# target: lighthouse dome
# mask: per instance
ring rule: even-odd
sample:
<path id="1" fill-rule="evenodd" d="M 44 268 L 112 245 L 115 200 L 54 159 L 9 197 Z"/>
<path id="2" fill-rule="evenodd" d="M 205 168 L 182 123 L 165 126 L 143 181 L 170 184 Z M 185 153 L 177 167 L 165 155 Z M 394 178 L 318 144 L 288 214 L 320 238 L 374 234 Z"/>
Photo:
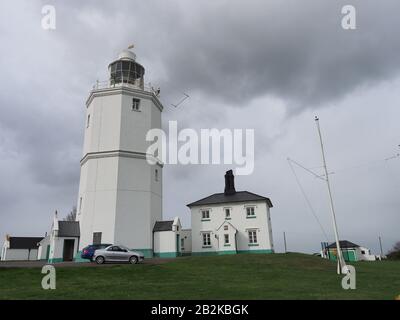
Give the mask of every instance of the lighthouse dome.
<path id="1" fill-rule="evenodd" d="M 136 61 L 136 54 L 127 49 L 121 52 L 118 56 L 117 60 L 109 64 L 108 68 L 110 73 L 110 85 L 114 86 L 126 84 L 134 87 L 144 89 L 144 76 L 145 70 L 143 66 Z"/>

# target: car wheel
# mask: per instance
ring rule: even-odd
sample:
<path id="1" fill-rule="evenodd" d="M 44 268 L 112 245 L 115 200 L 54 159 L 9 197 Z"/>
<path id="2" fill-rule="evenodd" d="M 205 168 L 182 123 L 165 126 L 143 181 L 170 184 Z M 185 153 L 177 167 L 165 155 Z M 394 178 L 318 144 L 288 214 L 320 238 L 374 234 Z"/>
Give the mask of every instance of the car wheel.
<path id="1" fill-rule="evenodd" d="M 97 256 L 95 260 L 97 264 L 103 264 L 105 261 L 104 257 L 100 256 Z"/>
<path id="2" fill-rule="evenodd" d="M 129 262 L 132 264 L 137 264 L 138 262 L 138 258 L 136 256 L 132 256 L 131 258 L 130 256 Z"/>

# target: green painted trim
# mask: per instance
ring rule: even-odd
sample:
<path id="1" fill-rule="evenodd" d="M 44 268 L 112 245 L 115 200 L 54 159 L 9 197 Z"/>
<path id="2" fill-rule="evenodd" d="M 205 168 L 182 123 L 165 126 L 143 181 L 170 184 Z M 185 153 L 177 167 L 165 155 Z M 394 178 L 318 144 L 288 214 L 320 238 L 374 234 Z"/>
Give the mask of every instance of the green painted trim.
<path id="1" fill-rule="evenodd" d="M 231 220 L 231 218 L 229 217 L 225 217 L 225 220 Z"/>
<path id="2" fill-rule="evenodd" d="M 48 259 L 48 263 L 50 263 L 50 264 L 63 262 L 63 258 L 51 258 L 53 259 Z"/>
<path id="3" fill-rule="evenodd" d="M 210 251 L 204 252 L 192 252 L 191 256 L 211 256 L 227 254 L 270 254 L 274 253 L 274 250 L 270 249 L 261 249 L 257 250 L 241 250 L 237 251 L 233 250 Z"/>
<path id="4" fill-rule="evenodd" d="M 218 255 L 226 255 L 233 254 L 237 254 L 237 251 L 235 250 L 222 250 L 218 252 Z"/>
<path id="5" fill-rule="evenodd" d="M 81 258 L 82 251 L 78 251 L 74 259 L 75 262 L 79 263 L 86 262 L 90 262 L 90 260 L 89 259 L 85 259 Z"/>
<path id="6" fill-rule="evenodd" d="M 262 254 L 269 254 L 274 253 L 274 251 L 270 249 L 259 249 L 255 250 L 239 250 L 238 253 L 241 254 L 253 253 Z"/>
<path id="7" fill-rule="evenodd" d="M 349 262 L 353 262 L 357 261 L 357 257 L 356 250 L 352 249 L 342 249 L 342 255 L 345 261 Z M 330 249 L 332 248 L 328 249 L 329 253 L 328 258 L 329 260 L 336 261 L 336 249 Z"/>
<path id="8" fill-rule="evenodd" d="M 165 258 L 176 258 L 178 256 L 177 252 L 161 252 L 159 253 L 155 252 L 154 255 L 154 257 Z"/>
<path id="9" fill-rule="evenodd" d="M 258 217 L 254 215 L 255 216 L 246 216 L 247 219 L 250 219 Z"/>
<path id="10" fill-rule="evenodd" d="M 209 218 L 205 218 L 207 219 L 201 219 L 201 221 L 211 221 L 211 219 Z"/>
<path id="11" fill-rule="evenodd" d="M 250 247 L 255 246 L 259 246 L 259 244 L 257 243 L 249 243 L 248 246 Z"/>
<path id="12" fill-rule="evenodd" d="M 213 256 L 218 255 L 218 252 L 214 251 L 209 251 L 207 252 L 192 252 L 192 254 L 190 255 L 195 256 Z"/>
<path id="13" fill-rule="evenodd" d="M 211 244 L 210 246 L 203 246 L 201 247 L 207 249 L 208 248 L 212 248 Z"/>
<path id="14" fill-rule="evenodd" d="M 224 247 L 230 247 L 232 245 L 230 244 L 224 244 Z"/>

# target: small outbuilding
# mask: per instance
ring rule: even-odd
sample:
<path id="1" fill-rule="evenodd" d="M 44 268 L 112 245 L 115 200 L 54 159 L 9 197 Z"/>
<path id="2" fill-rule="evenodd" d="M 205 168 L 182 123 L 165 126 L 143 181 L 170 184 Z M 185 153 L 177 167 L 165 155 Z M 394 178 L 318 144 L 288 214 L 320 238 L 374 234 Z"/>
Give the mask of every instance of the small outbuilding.
<path id="1" fill-rule="evenodd" d="M 156 221 L 153 230 L 153 247 L 154 257 L 158 257 L 169 258 L 176 257 L 182 255 L 182 246 L 186 253 L 189 248 L 185 247 L 185 241 L 190 233 L 190 230 L 186 230 L 183 232 L 179 218 L 175 216 L 174 220 L 162 221 Z"/>
<path id="2" fill-rule="evenodd" d="M 44 239 L 40 243 L 38 259 L 48 260 L 49 263 L 53 263 L 67 261 L 72 261 L 77 257 L 80 235 L 79 221 L 59 221 L 56 212 L 53 221 L 52 227 L 49 236 Z"/>
<path id="3" fill-rule="evenodd" d="M 37 260 L 38 254 L 38 246 L 39 242 L 44 238 L 42 237 L 14 237 L 7 235 L 4 242 L 1 253 L 1 261 L 18 261 Z"/>
<path id="4" fill-rule="evenodd" d="M 366 248 L 354 243 L 347 240 L 340 240 L 339 243 L 343 257 L 347 262 L 362 261 L 376 261 L 376 256 L 371 254 L 370 249 Z M 336 242 L 329 244 L 323 245 L 322 253 L 322 257 L 328 259 L 336 261 L 337 257 L 337 249 Z"/>

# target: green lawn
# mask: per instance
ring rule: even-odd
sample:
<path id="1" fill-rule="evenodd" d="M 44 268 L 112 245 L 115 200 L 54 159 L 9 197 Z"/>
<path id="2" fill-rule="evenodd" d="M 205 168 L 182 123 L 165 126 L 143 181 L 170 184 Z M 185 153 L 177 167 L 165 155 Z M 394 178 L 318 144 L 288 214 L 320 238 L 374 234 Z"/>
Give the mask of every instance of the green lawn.
<path id="1" fill-rule="evenodd" d="M 205 257 L 183 257 L 164 264 L 154 265 L 118 265 L 106 267 L 57 267 L 57 290 L 41 290 L 41 268 L 21 269 L 0 269 L 0 299 L 393 299 L 400 294 L 400 261 L 368 262 L 360 262 L 352 264 L 356 267 L 357 290 L 342 290 L 341 285 L 341 276 L 336 275 L 335 263 L 308 255 L 292 254 L 248 254 Z"/>

